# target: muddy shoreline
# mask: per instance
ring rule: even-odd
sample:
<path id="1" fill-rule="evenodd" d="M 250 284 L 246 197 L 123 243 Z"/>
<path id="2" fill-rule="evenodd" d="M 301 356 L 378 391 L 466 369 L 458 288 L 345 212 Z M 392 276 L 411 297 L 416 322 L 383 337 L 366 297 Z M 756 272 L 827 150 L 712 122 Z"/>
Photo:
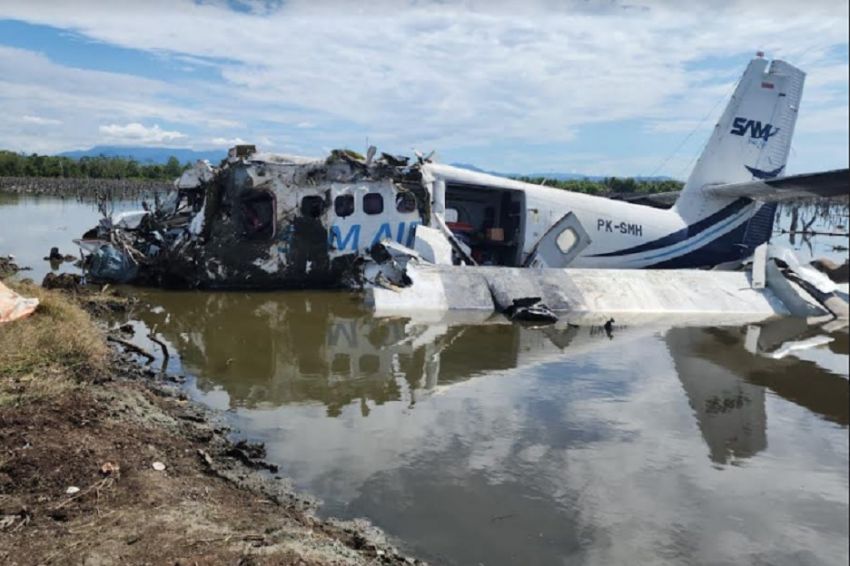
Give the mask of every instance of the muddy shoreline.
<path id="1" fill-rule="evenodd" d="M 0 370 L 0 456 L 0 563 L 14 565 L 82 563 L 271 564 L 422 564 L 400 553 L 380 530 L 363 521 L 340 521 L 315 517 L 316 501 L 295 491 L 276 466 L 265 461 L 265 447 L 237 439 L 214 412 L 187 399 L 180 386 L 183 377 L 165 374 L 117 341 L 105 341 L 117 332 L 105 315 L 127 307 L 126 299 L 114 293 L 51 291 L 37 291 L 51 302 L 67 301 L 85 309 L 95 321 L 108 352 L 106 371 L 87 375 L 45 397 L 31 399 L 27 390 L 48 376 L 34 376 L 35 381 L 13 376 L 6 366 Z M 0 340 L 5 339 L 10 324 L 27 324 L 44 313 L 38 310 L 29 318 L 0 326 Z M 15 285 L 22 294 L 35 288 Z"/>

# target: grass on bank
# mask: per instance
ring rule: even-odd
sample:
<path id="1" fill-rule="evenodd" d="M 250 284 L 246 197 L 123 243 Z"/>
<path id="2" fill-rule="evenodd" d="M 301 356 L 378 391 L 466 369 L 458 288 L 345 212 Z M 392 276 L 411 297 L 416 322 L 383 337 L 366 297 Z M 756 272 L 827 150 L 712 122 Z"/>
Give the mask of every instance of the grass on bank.
<path id="1" fill-rule="evenodd" d="M 77 386 L 80 381 L 105 374 L 108 363 L 108 348 L 101 332 L 87 313 L 75 302 L 74 298 L 56 291 L 48 291 L 30 283 L 14 282 L 7 279 L 4 283 L 22 295 L 39 298 L 40 304 L 33 314 L 22 320 L 0 324 L 0 406 L 23 403 L 52 398 Z"/>

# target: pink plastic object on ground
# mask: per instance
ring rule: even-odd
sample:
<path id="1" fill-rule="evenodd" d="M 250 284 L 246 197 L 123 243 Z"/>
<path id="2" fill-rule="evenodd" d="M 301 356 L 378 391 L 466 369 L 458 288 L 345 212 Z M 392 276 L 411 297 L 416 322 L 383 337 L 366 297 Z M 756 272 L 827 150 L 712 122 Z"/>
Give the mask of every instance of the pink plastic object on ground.
<path id="1" fill-rule="evenodd" d="M 39 300 L 35 298 L 26 298 L 13 291 L 0 282 L 0 323 L 10 322 L 28 316 L 35 310 L 39 303 Z"/>

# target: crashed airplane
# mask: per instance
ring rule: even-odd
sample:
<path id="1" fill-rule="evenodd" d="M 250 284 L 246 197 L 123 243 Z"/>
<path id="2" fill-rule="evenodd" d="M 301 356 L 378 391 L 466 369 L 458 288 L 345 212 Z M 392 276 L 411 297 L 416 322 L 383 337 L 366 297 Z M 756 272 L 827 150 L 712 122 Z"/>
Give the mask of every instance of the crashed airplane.
<path id="1" fill-rule="evenodd" d="M 407 167 L 405 160 L 387 155 L 367 161 L 349 151 L 335 151 L 325 160 L 257 153 L 253 146 L 239 146 L 215 169 L 202 160 L 176 180 L 176 190 L 151 211 L 132 212 L 105 219 L 76 243 L 91 253 L 87 273 L 96 279 L 161 286 L 199 288 L 281 288 L 331 287 L 345 284 L 358 258 L 374 243 L 389 238 L 412 244 L 417 226 L 429 222 L 430 204 L 418 167 Z"/>
<path id="2" fill-rule="evenodd" d="M 201 161 L 176 180 L 176 190 L 153 210 L 106 218 L 77 243 L 88 253 L 87 268 L 90 278 L 148 285 L 196 288 L 290 288 L 354 286 L 384 278 L 385 288 L 410 286 L 407 273 L 370 271 L 368 265 L 394 263 L 401 256 L 423 264 L 444 266 L 443 285 L 456 274 L 451 266 L 555 269 L 590 268 L 609 270 L 738 267 L 770 239 L 777 201 L 804 196 L 847 195 L 848 170 L 782 177 L 791 144 L 806 74 L 784 61 L 767 62 L 760 52 L 749 64 L 697 164 L 672 209 L 663 209 L 556 189 L 435 163 L 419 154 L 415 160 L 369 151 L 365 158 L 346 150 L 333 151 L 325 160 L 262 153 L 250 146 L 235 146 L 217 168 Z"/>

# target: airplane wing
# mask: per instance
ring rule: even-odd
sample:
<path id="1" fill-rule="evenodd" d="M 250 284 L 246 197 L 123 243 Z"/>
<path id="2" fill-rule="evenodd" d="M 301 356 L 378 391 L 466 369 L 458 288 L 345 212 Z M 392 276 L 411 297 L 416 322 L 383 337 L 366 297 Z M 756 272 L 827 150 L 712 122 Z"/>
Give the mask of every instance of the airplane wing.
<path id="1" fill-rule="evenodd" d="M 850 192 L 850 169 L 840 169 L 816 173 L 797 175 L 740 183 L 706 186 L 703 190 L 707 195 L 729 197 L 746 197 L 761 201 L 774 202 L 805 197 L 830 197 L 847 196 Z"/>

